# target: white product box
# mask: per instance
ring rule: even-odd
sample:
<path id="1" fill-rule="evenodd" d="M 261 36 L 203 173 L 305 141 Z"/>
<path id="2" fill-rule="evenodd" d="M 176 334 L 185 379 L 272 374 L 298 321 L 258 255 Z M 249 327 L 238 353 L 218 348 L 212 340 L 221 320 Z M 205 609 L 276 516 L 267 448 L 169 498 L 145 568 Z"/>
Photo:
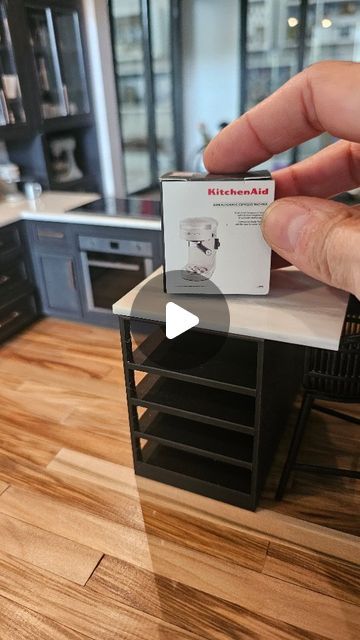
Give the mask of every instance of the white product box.
<path id="1" fill-rule="evenodd" d="M 263 213 L 274 199 L 275 184 L 268 171 L 255 171 L 244 174 L 232 175 L 219 175 L 179 172 L 168 173 L 161 177 L 162 223 L 164 254 L 164 288 L 167 293 L 192 294 L 218 293 L 211 283 L 223 294 L 240 294 L 263 295 L 269 292 L 271 250 L 263 238 L 260 227 Z"/>

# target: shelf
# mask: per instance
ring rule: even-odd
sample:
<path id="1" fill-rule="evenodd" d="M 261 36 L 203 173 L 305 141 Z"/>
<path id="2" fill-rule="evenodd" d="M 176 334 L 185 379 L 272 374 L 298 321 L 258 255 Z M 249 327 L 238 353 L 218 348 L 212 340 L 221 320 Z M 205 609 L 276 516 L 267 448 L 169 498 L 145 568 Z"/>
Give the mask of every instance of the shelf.
<path id="1" fill-rule="evenodd" d="M 254 433 L 255 411 L 255 398 L 218 389 L 210 389 L 205 386 L 193 384 L 169 378 L 157 378 L 149 373 L 139 384 L 136 390 L 137 396 L 131 398 L 132 404 L 156 409 L 185 418 L 191 418 L 195 421 L 204 422 L 209 424 L 250 434 Z"/>
<path id="2" fill-rule="evenodd" d="M 148 411 L 140 418 L 139 430 L 134 435 L 151 440 L 196 454 L 239 466 L 252 470 L 253 442 L 253 436 L 229 430 L 225 435 L 223 429 L 191 420 Z"/>
<path id="3" fill-rule="evenodd" d="M 42 123 L 42 128 L 45 133 L 50 133 L 57 134 L 64 131 L 81 128 L 88 128 L 93 126 L 93 119 L 91 113 L 79 113 L 77 114 L 61 115 L 49 118 L 43 118 Z"/>
<path id="4" fill-rule="evenodd" d="M 219 352 L 212 358 L 208 358 L 209 348 L 213 349 L 214 336 L 202 332 L 194 331 L 187 332 L 172 341 L 166 340 L 161 329 L 152 333 L 134 353 L 134 363 L 129 363 L 129 367 L 151 373 L 157 373 L 169 377 L 173 377 L 181 380 L 214 387 L 249 395 L 256 396 L 257 359 L 258 342 L 233 338 L 228 338 Z M 194 358 L 204 363 L 191 368 L 189 368 Z"/>
<path id="5" fill-rule="evenodd" d="M 96 183 L 95 179 L 91 176 L 86 175 L 75 180 L 69 181 L 58 181 L 54 178 L 50 178 L 51 189 L 61 191 L 67 191 L 75 189 L 80 191 L 83 189 L 95 189 Z"/>
<path id="6" fill-rule="evenodd" d="M 240 493 L 250 495 L 251 485 L 251 472 L 246 469 L 242 469 L 237 466 L 225 464 L 219 461 L 212 460 L 165 446 L 153 443 L 149 443 L 142 449 L 143 463 L 179 474 L 183 477 L 187 477 L 193 479 L 195 485 L 197 480 L 203 481 L 221 488 L 230 489 Z"/>

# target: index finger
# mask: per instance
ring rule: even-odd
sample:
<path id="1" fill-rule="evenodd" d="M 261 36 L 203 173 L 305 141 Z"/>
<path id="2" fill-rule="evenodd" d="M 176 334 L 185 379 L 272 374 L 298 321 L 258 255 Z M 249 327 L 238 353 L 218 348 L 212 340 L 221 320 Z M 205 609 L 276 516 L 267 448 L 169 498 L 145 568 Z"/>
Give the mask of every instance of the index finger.
<path id="1" fill-rule="evenodd" d="M 337 137 L 356 142 L 360 142 L 360 63 L 346 62 L 322 62 L 309 67 L 291 79 L 273 94 L 226 127 L 210 142 L 204 153 L 204 160 L 207 170 L 213 173 L 224 173 L 245 171 L 277 154 L 314 137 L 325 131 Z"/>

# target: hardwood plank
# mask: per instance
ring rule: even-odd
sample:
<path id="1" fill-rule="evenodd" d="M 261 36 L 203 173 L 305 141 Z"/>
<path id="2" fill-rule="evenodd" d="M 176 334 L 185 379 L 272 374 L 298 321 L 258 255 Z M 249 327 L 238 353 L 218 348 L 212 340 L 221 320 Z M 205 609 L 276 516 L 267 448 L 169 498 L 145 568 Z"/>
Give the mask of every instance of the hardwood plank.
<path id="1" fill-rule="evenodd" d="M 89 324 L 79 323 L 75 323 L 71 321 L 54 318 L 44 318 L 31 327 L 31 330 L 22 335 L 29 335 L 48 344 L 52 344 L 55 338 L 58 343 L 65 348 L 73 348 L 80 352 L 84 350 L 86 354 L 90 351 L 96 351 L 95 356 L 103 359 L 110 360 L 114 357 L 114 350 L 120 351 L 120 342 L 118 329 L 97 326 Z"/>
<path id="2" fill-rule="evenodd" d="M 10 486 L 7 483 L 0 480 L 0 495 Z"/>
<path id="3" fill-rule="evenodd" d="M 8 360 L 26 364 L 33 364 L 47 370 L 55 372 L 64 373 L 71 376 L 100 379 L 109 371 L 112 365 L 87 358 L 81 355 L 75 355 L 69 350 L 63 349 L 59 347 L 47 345 L 43 346 L 41 342 L 34 341 L 33 338 L 11 347 L 11 357 L 8 356 Z"/>
<path id="4" fill-rule="evenodd" d="M 30 523 L 36 522 L 42 528 L 71 539 L 141 568 L 230 602 L 262 615 L 272 617 L 290 625 L 299 626 L 309 632 L 321 634 L 332 640 L 355 638 L 360 632 L 360 618 L 359 609 L 352 605 L 283 581 L 187 548 L 95 516 L 30 492 L 24 492 L 10 487 L 0 498 L 0 511 Z"/>
<path id="5" fill-rule="evenodd" d="M 62 410 L 53 410 L 52 406 L 42 414 L 40 397 L 34 407 L 27 405 L 25 397 L 21 398 L 21 394 L 16 392 L 6 392 L 14 394 L 12 398 L 6 397 L 0 392 L 1 412 L 1 422 L 15 427 L 26 433 L 31 432 L 31 437 L 40 437 L 43 444 L 50 441 L 53 445 L 53 454 L 62 447 L 69 447 L 87 453 L 100 455 L 105 459 L 116 461 L 129 466 L 132 462 L 132 456 L 130 443 L 119 428 L 119 433 L 112 429 L 108 430 L 104 429 L 100 431 L 92 426 L 75 429 L 69 428 L 60 423 Z M 96 403 L 96 399 L 84 393 L 78 395 L 78 402 L 86 404 Z M 56 396 L 61 404 L 63 389 Z M 43 388 L 43 392 L 48 391 L 52 393 L 53 389 Z M 13 439 L 10 434 L 9 442 Z M 67 414 L 71 411 L 70 405 Z"/>
<path id="6" fill-rule="evenodd" d="M 86 640 L 88 637 L 43 616 L 0 596 L 0 628 L 1 640 L 50 640 Z"/>
<path id="7" fill-rule="evenodd" d="M 121 361 L 121 351 L 120 349 L 119 359 L 118 363 L 113 367 L 103 376 L 103 380 L 107 380 L 113 383 L 117 383 L 122 385 L 124 383 L 123 366 L 122 362 Z"/>
<path id="8" fill-rule="evenodd" d="M 170 621 L 178 626 L 203 636 L 209 640 L 227 640 L 231 638 L 251 638 L 255 640 L 304 640 L 305 636 L 302 628 L 280 622 L 274 618 L 259 614 L 183 584 L 155 574 L 109 556 L 105 556 L 87 584 L 85 589 L 105 596 L 166 621 Z M 326 637 L 306 631 L 306 640 L 319 640 Z"/>
<path id="9" fill-rule="evenodd" d="M 100 597 L 75 584 L 69 582 L 57 576 L 31 566 L 10 556 L 0 555 L 0 594 L 18 604 L 90 638 L 94 640 L 159 640 L 202 640 L 202 637 L 179 629 L 174 624 L 162 622 L 149 615 L 133 609 L 104 596 Z"/>
<path id="10" fill-rule="evenodd" d="M 265 494 L 260 504 L 266 509 L 292 516 L 337 530 L 345 532 L 358 537 L 360 536 L 360 481 L 349 478 L 341 478 L 326 476 L 314 475 L 302 472 L 294 475 L 293 482 L 282 501 L 276 503 L 273 499 L 269 500 Z"/>
<path id="11" fill-rule="evenodd" d="M 47 385 L 61 386 L 66 389 L 72 391 L 74 387 L 74 380 L 76 380 L 76 388 L 81 391 L 107 398 L 118 400 L 121 393 L 121 388 L 117 379 L 112 384 L 110 380 L 103 381 L 101 375 L 92 371 L 87 362 L 79 365 L 73 354 L 69 353 L 65 363 L 58 363 L 55 358 L 50 356 L 46 359 L 46 354 L 43 355 L 43 359 L 27 356 L 21 349 L 18 353 L 13 351 L 7 359 L 2 359 L 1 366 L 1 375 L 21 375 L 24 380 L 28 379 Z"/>
<path id="12" fill-rule="evenodd" d="M 2 388 L 0 390 L 1 416 L 6 419 L 8 413 L 11 409 L 24 412 L 28 415 L 55 422 L 57 422 L 68 415 L 73 408 L 69 402 L 62 403 L 59 394 L 54 394 L 54 389 L 49 387 L 49 393 L 45 395 L 43 386 L 41 394 L 37 395 L 27 391 L 27 383 L 23 383 L 17 390 L 13 390 Z"/>
<path id="13" fill-rule="evenodd" d="M 259 508 L 256 513 L 244 510 L 154 481 L 135 476 L 132 470 L 88 455 L 62 449 L 50 463 L 47 469 L 64 477 L 68 476 L 75 482 L 81 480 L 106 489 L 119 492 L 123 496 L 131 497 L 141 501 L 142 506 L 149 504 L 154 510 L 171 509 L 189 522 L 194 518 L 205 520 L 208 526 L 230 527 L 242 532 L 256 533 L 267 537 L 283 539 L 294 544 L 312 549 L 319 552 L 360 564 L 360 552 L 358 539 L 352 536 L 278 513 Z"/>
<path id="14" fill-rule="evenodd" d="M 17 340 L 13 342 L 12 347 L 14 351 L 27 351 L 29 355 L 39 356 L 39 353 L 51 354 L 60 362 L 65 363 L 64 355 L 70 352 L 76 355 L 76 360 L 94 371 L 106 373 L 111 366 L 115 366 L 119 361 L 120 346 L 118 332 L 114 330 L 108 330 L 98 331 L 99 328 L 91 325 L 62 322 L 58 325 L 52 321 L 44 321 L 34 326 L 32 331 L 19 336 Z M 114 347 L 118 348 L 117 354 Z"/>
<path id="15" fill-rule="evenodd" d="M 21 384 L 23 384 L 24 381 L 22 377 L 20 371 L 17 376 L 15 373 L 9 372 L 6 376 L 2 376 L 1 379 L 1 383 L 2 387 L 8 389 L 17 390 Z M 1 370 L 0 368 L 0 371 L 2 374 Z M 3 353 L 2 356 L 3 358 Z"/>
<path id="16" fill-rule="evenodd" d="M 14 415 L 5 420 L 0 416 L 0 448 L 4 451 L 18 455 L 38 466 L 45 467 L 54 457 L 59 450 L 60 445 L 53 442 L 50 438 L 34 434 L 30 429 L 18 428 L 16 421 L 16 413 L 14 410 Z"/>
<path id="17" fill-rule="evenodd" d="M 128 417 L 123 412 L 120 400 L 115 401 L 97 396 L 91 396 L 90 402 L 79 404 L 61 423 L 65 425 L 74 428 L 82 428 L 86 425 L 96 429 L 107 430 L 115 432 L 125 440 L 128 444 L 130 441 L 130 437 L 128 421 Z"/>
<path id="18" fill-rule="evenodd" d="M 0 546 L 1 552 L 14 556 L 31 564 L 49 571 L 80 585 L 84 585 L 102 557 L 102 553 L 73 541 L 41 529 L 0 513 Z"/>
<path id="19" fill-rule="evenodd" d="M 223 523 L 219 524 L 212 522 L 210 526 L 205 520 L 194 515 L 190 520 L 179 511 L 175 511 L 170 508 L 153 501 L 148 502 L 144 500 L 139 505 L 136 487 L 136 481 L 133 477 L 131 484 L 134 490 L 130 492 L 130 501 L 128 495 L 122 495 L 121 521 L 117 516 L 115 520 L 121 524 L 142 530 L 146 529 L 147 533 L 159 536 L 167 540 L 179 543 L 187 547 L 203 551 L 252 569 L 261 570 L 264 565 L 268 543 L 266 538 L 243 531 L 239 531 Z M 80 474 L 73 477 L 87 480 L 88 476 L 82 473 L 83 466 L 77 467 L 77 463 L 88 464 L 98 479 L 103 468 L 110 482 L 104 484 L 108 488 L 121 490 L 123 483 L 129 484 L 129 474 L 123 467 L 86 456 L 78 456 L 76 452 L 62 450 L 63 455 L 57 457 L 48 465 L 48 469 L 56 473 L 62 470 L 77 469 Z"/>
<path id="20" fill-rule="evenodd" d="M 327 595 L 355 604 L 360 605 L 360 566 L 331 558 L 325 555 L 317 554 L 280 543 L 270 542 L 263 573 L 270 575 Z"/>
<path id="21" fill-rule="evenodd" d="M 95 485 L 78 480 L 74 481 L 70 476 L 62 476 L 52 473 L 37 466 L 20 456 L 0 449 L 0 480 L 20 488 L 35 490 L 39 493 L 59 500 L 68 505 L 76 506 L 87 511 L 108 518 L 115 522 L 118 518 L 122 522 L 127 518 L 126 511 L 128 507 L 141 517 L 141 508 L 138 504 L 135 509 L 133 500 L 130 505 L 119 499 L 119 494 L 111 490 L 100 488 Z"/>

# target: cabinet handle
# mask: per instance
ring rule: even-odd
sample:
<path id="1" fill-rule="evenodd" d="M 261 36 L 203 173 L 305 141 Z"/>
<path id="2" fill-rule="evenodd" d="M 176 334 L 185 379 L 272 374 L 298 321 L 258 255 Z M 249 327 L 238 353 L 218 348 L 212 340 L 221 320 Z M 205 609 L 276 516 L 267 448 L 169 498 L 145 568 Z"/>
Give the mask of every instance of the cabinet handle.
<path id="1" fill-rule="evenodd" d="M 71 259 L 68 263 L 68 264 L 69 284 L 72 289 L 76 290 L 76 285 L 74 269 L 73 261 Z"/>
<path id="2" fill-rule="evenodd" d="M 64 232 L 60 232 L 49 230 L 38 230 L 38 238 L 48 238 L 59 239 L 63 239 L 65 236 Z"/>
<path id="3" fill-rule="evenodd" d="M 116 262 L 114 261 L 110 262 L 98 260 L 88 260 L 88 265 L 103 268 L 112 269 L 116 269 L 126 271 L 140 271 L 140 264 L 135 264 L 123 262 Z"/>
<path id="4" fill-rule="evenodd" d="M 17 311 L 14 311 L 10 313 L 9 316 L 2 321 L 0 323 L 0 329 L 1 329 L 14 320 L 20 316 L 21 316 L 21 313 Z"/>
<path id="5" fill-rule="evenodd" d="M 9 281 L 10 280 L 10 276 L 2 275 L 0 275 L 0 285 L 2 285 Z"/>

